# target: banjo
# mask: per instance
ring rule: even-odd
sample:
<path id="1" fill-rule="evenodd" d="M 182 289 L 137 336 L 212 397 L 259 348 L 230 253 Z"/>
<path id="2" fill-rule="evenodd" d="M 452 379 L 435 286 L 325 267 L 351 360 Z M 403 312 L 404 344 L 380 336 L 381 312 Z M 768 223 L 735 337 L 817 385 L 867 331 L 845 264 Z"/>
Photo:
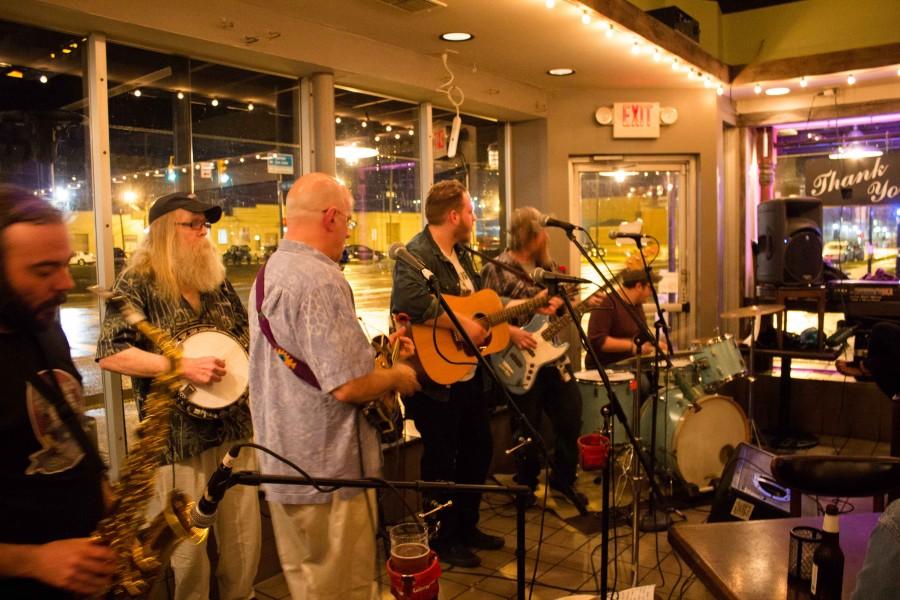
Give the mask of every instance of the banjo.
<path id="1" fill-rule="evenodd" d="M 186 383 L 177 392 L 175 402 L 179 409 L 191 416 L 209 420 L 222 418 L 230 409 L 246 402 L 248 397 L 248 382 L 249 360 L 248 353 L 238 339 L 209 325 L 194 325 L 183 330 L 174 338 L 181 346 L 183 358 L 198 358 L 211 356 L 224 360 L 226 367 L 226 375 L 219 381 L 203 384 Z"/>

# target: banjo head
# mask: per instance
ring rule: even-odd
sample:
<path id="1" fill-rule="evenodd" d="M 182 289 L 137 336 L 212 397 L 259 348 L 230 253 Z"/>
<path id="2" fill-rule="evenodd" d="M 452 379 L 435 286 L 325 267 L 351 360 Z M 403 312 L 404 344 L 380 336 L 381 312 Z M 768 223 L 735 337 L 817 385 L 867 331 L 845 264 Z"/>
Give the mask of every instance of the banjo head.
<path id="1" fill-rule="evenodd" d="M 232 406 L 247 394 L 249 377 L 249 358 L 247 352 L 237 339 L 226 333 L 213 329 L 187 330 L 181 342 L 183 356 L 187 358 L 197 358 L 212 356 L 225 361 L 226 374 L 221 381 L 205 384 L 187 384 L 180 392 L 182 408 L 193 416 L 210 419 L 218 418 L 221 411 Z"/>

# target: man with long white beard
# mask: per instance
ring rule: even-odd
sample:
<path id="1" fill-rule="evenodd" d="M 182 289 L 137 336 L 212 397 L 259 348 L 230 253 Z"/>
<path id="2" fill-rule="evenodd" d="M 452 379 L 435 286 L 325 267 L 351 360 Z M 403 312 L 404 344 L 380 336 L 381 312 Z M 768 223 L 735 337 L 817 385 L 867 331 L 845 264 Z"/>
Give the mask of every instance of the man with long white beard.
<path id="1" fill-rule="evenodd" d="M 149 231 L 116 283 L 115 292 L 124 296 L 153 324 L 178 339 L 194 331 L 213 330 L 230 335 L 247 350 L 249 337 L 246 311 L 225 274 L 225 268 L 207 233 L 211 225 L 221 218 L 222 208 L 201 202 L 192 194 L 177 193 L 158 198 L 149 210 Z M 253 429 L 246 395 L 231 406 L 210 412 L 182 401 L 172 413 L 169 445 L 156 478 L 156 496 L 147 513 L 152 517 L 161 509 L 170 489 L 177 488 L 196 499 L 202 495 L 208 478 L 217 468 L 229 447 L 250 439 Z M 258 564 L 260 543 L 260 514 L 256 488 L 237 485 L 229 490 L 219 505 L 214 530 L 219 556 L 217 575 L 220 600 L 245 600 L 253 596 L 253 583 Z M 139 415 L 152 379 L 170 369 L 169 360 L 112 308 L 108 307 L 95 357 L 102 368 L 131 376 Z M 177 546 L 171 562 L 175 575 L 175 599 L 209 598 L 210 567 L 205 543 L 198 545 L 186 542 Z M 214 355 L 181 359 L 182 377 L 195 386 L 223 380 L 231 366 Z M 255 469 L 253 452 L 244 450 L 235 462 L 234 469 Z"/>

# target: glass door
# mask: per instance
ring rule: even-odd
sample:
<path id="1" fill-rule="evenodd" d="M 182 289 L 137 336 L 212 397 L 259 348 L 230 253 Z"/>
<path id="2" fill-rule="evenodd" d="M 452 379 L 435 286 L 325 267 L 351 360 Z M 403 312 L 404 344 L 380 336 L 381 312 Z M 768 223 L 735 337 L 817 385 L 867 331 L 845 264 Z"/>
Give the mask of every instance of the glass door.
<path id="1" fill-rule="evenodd" d="M 659 296 L 677 349 L 686 349 L 695 329 L 690 310 L 695 279 L 687 265 L 685 250 L 695 237 L 695 231 L 687 225 L 697 220 L 692 218 L 694 202 L 694 165 L 692 159 L 677 160 L 648 157 L 616 157 L 615 161 L 577 160 L 572 162 L 572 216 L 577 215 L 594 244 L 587 244 L 593 259 L 608 278 L 627 268 L 643 268 L 636 241 L 626 238 L 612 239 L 611 233 L 622 231 L 642 233 L 642 251 L 647 261 L 663 278 L 658 287 Z M 581 276 L 599 282 L 600 277 L 585 259 L 580 259 Z M 654 317 L 650 314 L 648 323 L 652 324 Z"/>

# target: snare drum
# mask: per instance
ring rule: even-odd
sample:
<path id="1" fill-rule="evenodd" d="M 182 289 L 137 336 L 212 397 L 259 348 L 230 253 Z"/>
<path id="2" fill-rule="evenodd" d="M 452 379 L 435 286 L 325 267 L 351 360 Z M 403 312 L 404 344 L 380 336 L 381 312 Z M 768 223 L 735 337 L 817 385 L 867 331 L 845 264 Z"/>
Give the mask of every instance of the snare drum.
<path id="1" fill-rule="evenodd" d="M 701 396 L 697 401 L 702 410 L 695 412 L 691 404 L 685 400 L 681 391 L 673 387 L 660 393 L 657 409 L 656 456 L 658 463 L 673 472 L 684 481 L 702 488 L 709 485 L 711 480 L 720 478 L 726 464 L 741 442 L 749 442 L 749 424 L 743 409 L 729 397 L 718 395 Z M 642 406 L 640 428 L 643 445 L 648 448 L 651 436 L 652 403 L 648 401 Z"/>
<path id="2" fill-rule="evenodd" d="M 697 368 L 700 381 L 707 391 L 714 390 L 719 386 L 747 373 L 747 369 L 743 358 L 733 337 L 729 335 L 711 338 L 695 346 L 691 355 L 691 360 Z"/>
<path id="3" fill-rule="evenodd" d="M 176 406 L 184 412 L 192 416 L 209 420 L 219 419 L 228 411 L 241 404 L 246 403 L 248 396 L 248 386 L 249 356 L 243 345 L 233 336 L 207 325 L 202 325 L 187 328 L 174 337 L 180 343 L 182 355 L 187 358 L 198 358 L 211 356 L 224 360 L 226 374 L 220 381 L 201 385 L 187 382 L 178 392 L 175 399 Z"/>
<path id="4" fill-rule="evenodd" d="M 602 407 L 609 403 L 607 392 L 599 375 L 595 370 L 587 370 L 574 373 L 580 389 L 582 400 L 582 435 L 601 431 L 603 424 Z M 633 414 L 633 399 L 635 379 L 632 373 L 619 371 L 608 371 L 608 376 L 614 392 L 620 403 L 630 424 Z M 621 423 L 613 417 L 613 437 L 616 444 L 625 443 L 627 439 Z"/>

